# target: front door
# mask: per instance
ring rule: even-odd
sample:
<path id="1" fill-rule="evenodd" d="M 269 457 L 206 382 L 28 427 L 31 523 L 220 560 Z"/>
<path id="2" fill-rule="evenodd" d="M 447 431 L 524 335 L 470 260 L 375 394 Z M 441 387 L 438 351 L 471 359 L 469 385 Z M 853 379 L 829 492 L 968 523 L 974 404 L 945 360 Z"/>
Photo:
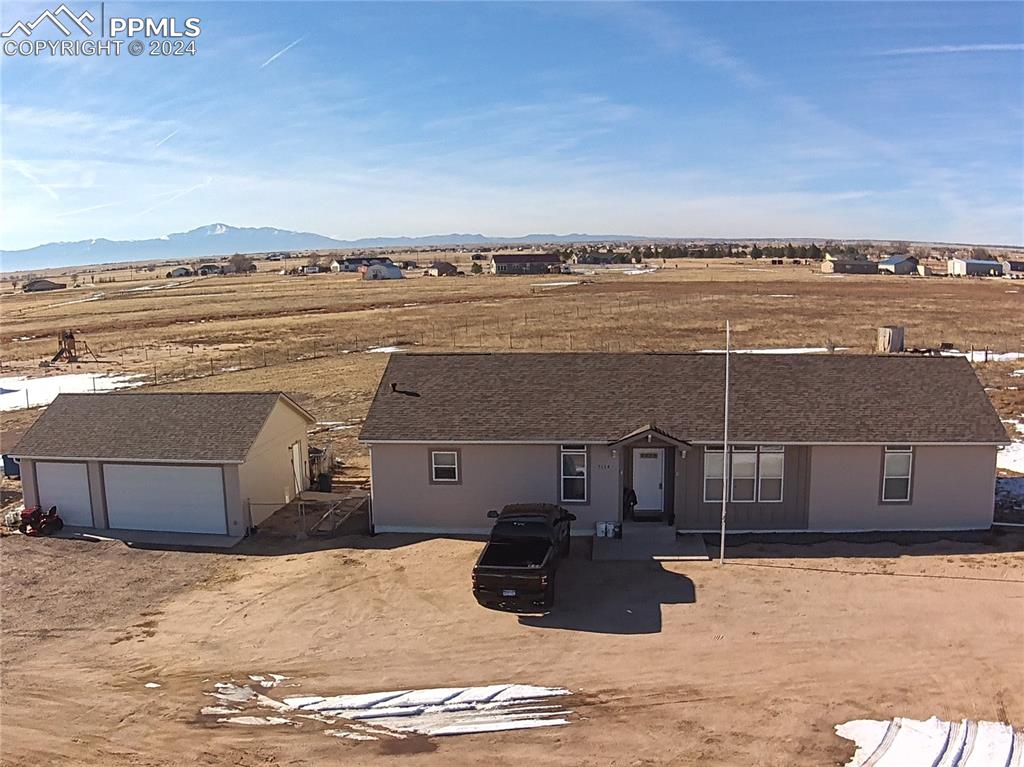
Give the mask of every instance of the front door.
<path id="1" fill-rule="evenodd" d="M 664 448 L 633 448 L 633 488 L 637 498 L 637 503 L 633 513 L 638 516 L 650 516 L 661 515 L 664 509 Z"/>

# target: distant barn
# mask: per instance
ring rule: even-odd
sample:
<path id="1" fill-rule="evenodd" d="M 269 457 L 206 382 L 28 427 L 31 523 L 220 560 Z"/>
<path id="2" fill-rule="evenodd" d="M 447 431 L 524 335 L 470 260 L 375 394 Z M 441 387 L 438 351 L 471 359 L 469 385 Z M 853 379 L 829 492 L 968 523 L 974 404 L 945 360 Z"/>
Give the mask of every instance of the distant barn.
<path id="1" fill-rule="evenodd" d="M 947 274 L 955 276 L 1002 276 L 1004 272 L 1002 263 L 993 259 L 971 259 L 951 258 L 947 264 Z"/>
<path id="2" fill-rule="evenodd" d="M 37 292 L 64 289 L 67 287 L 67 283 L 60 283 L 46 279 L 35 279 L 24 284 L 23 289 L 24 292 Z"/>

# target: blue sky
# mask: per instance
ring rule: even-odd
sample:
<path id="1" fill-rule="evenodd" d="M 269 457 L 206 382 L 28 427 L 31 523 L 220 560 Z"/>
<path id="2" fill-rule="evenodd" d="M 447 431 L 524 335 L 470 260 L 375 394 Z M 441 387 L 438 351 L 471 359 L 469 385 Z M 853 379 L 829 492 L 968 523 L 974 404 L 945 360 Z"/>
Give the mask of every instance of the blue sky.
<path id="1" fill-rule="evenodd" d="M 195 58 L 3 57 L 0 67 L 2 190 L 1 247 L 12 250 L 54 240 L 147 238 L 217 222 L 307 230 L 341 238 L 465 231 L 501 235 L 580 232 L 676 236 L 865 237 L 1024 244 L 1024 4 L 1020 3 L 598 3 L 106 3 L 106 15 L 199 16 L 203 22 Z M 50 4 L 5 2 L 0 8 L 0 26 L 34 18 Z M 73 11 L 99 10 L 99 3 L 69 3 Z"/>

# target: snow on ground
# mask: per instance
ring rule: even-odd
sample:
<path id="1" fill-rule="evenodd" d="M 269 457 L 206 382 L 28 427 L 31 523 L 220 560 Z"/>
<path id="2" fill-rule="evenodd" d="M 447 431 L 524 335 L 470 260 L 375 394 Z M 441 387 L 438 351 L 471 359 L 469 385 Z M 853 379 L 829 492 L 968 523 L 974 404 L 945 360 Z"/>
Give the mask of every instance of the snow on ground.
<path id="1" fill-rule="evenodd" d="M 796 348 L 776 348 L 754 349 L 731 349 L 729 353 L 740 354 L 802 354 L 825 353 L 831 351 L 828 347 L 798 347 Z M 724 353 L 725 349 L 707 349 L 699 351 L 701 353 Z M 848 349 L 848 347 L 835 347 L 833 351 L 842 351 Z"/>
<path id="2" fill-rule="evenodd" d="M 1006 352 L 1000 353 L 990 350 L 975 350 L 971 352 L 962 352 L 956 349 L 940 351 L 941 356 L 965 356 L 972 362 L 1012 362 L 1020 360 L 1024 360 L 1024 352 Z"/>
<path id="3" fill-rule="evenodd" d="M 1007 767 L 1014 756 L 1014 729 L 1008 724 L 982 721 L 945 722 L 934 717 L 926 721 L 898 718 L 891 720 L 854 720 L 836 726 L 837 735 L 856 743 L 857 750 L 845 767 L 862 767 L 869 764 L 873 767 L 930 767 L 953 765 L 960 767 Z M 1019 742 L 1024 733 L 1019 730 L 1016 734 Z"/>
<path id="4" fill-rule="evenodd" d="M 374 347 L 367 349 L 367 352 L 374 353 L 393 353 L 406 351 L 406 349 L 402 347 L 394 346 L 383 346 L 379 347 Z"/>
<path id="5" fill-rule="evenodd" d="M 535 287 L 553 287 L 570 286 L 580 284 L 580 281 L 555 281 L 551 282 L 530 283 L 530 286 Z"/>
<path id="6" fill-rule="evenodd" d="M 1024 442 L 1013 442 L 1012 444 L 999 450 L 997 457 L 997 468 L 1008 471 L 1024 474 Z"/>
<path id="7" fill-rule="evenodd" d="M 255 691 L 249 686 L 222 682 L 215 685 L 216 691 L 204 693 L 221 701 L 220 705 L 204 707 L 200 712 L 206 715 L 217 715 L 219 723 L 246 725 L 287 724 L 301 726 L 297 719 L 312 719 L 332 725 L 333 729 L 325 730 L 325 735 L 356 740 L 378 740 L 382 738 L 403 738 L 410 734 L 437 736 L 497 732 L 566 725 L 571 712 L 554 700 L 569 693 L 567 689 L 514 684 L 502 684 L 477 687 L 459 687 L 401 690 L 328 696 L 288 696 L 279 702 Z M 271 708 L 278 716 L 255 716 L 245 710 L 248 705 Z M 249 676 L 254 681 L 278 680 L 285 678 L 272 674 L 265 676 Z"/>
<path id="8" fill-rule="evenodd" d="M 145 376 L 140 374 L 75 373 L 32 378 L 21 376 L 0 378 L 0 411 L 9 411 L 47 405 L 61 393 L 101 392 L 133 387 L 141 385 Z"/>

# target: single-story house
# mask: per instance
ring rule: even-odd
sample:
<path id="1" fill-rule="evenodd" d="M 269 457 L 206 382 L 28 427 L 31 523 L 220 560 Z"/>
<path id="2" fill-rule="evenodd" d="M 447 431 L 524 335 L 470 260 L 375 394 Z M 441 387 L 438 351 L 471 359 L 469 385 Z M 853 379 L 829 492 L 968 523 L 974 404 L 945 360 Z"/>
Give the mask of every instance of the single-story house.
<path id="1" fill-rule="evenodd" d="M 825 273 L 848 274 L 877 274 L 879 270 L 878 264 L 874 262 L 866 260 L 851 260 L 825 259 L 821 265 L 821 271 Z"/>
<path id="2" fill-rule="evenodd" d="M 67 283 L 60 283 L 46 279 L 36 279 L 25 283 L 23 286 L 23 292 L 38 292 L 62 289 L 67 287 Z"/>
<path id="3" fill-rule="evenodd" d="M 371 523 L 376 531 L 482 535 L 490 528 L 485 512 L 513 502 L 556 502 L 574 511 L 576 534 L 592 534 L 596 523 L 653 519 L 685 531 L 718 531 L 724 492 L 729 531 L 838 531 L 986 529 L 993 521 L 997 448 L 1008 443 L 1006 431 L 966 358 L 898 355 L 733 355 L 730 360 L 730 420 L 727 457 L 723 449 L 724 354 L 499 353 L 491 354 L 392 354 L 359 437 L 371 450 Z"/>
<path id="4" fill-rule="evenodd" d="M 916 257 L 908 254 L 895 254 L 887 257 L 880 261 L 877 265 L 878 273 L 903 274 L 915 274 L 920 261 Z"/>
<path id="5" fill-rule="evenodd" d="M 393 263 L 376 263 L 360 268 L 363 280 L 403 279 L 404 276 L 401 268 Z"/>
<path id="6" fill-rule="evenodd" d="M 426 270 L 427 275 L 437 277 L 454 276 L 458 274 L 458 268 L 449 262 L 443 261 L 434 261 Z"/>
<path id="7" fill-rule="evenodd" d="M 10 452 L 20 461 L 25 506 L 56 506 L 66 525 L 82 528 L 241 537 L 309 486 L 307 429 L 316 419 L 287 396 L 278 392 L 242 393 L 113 393 L 59 395 L 39 416 Z"/>
<path id="8" fill-rule="evenodd" d="M 190 277 L 195 275 L 195 273 L 190 267 L 180 266 L 171 270 L 166 273 L 166 278 L 177 278 Z"/>
<path id="9" fill-rule="evenodd" d="M 518 254 L 496 254 L 491 256 L 491 271 L 495 274 L 540 274 L 547 273 L 562 264 L 559 255 L 548 253 L 520 253 Z"/>
<path id="10" fill-rule="evenodd" d="M 224 268 L 220 265 L 216 264 L 202 264 L 196 269 L 196 273 L 200 276 L 215 275 L 225 274 Z M 231 271 L 234 271 L 233 266 Z"/>
<path id="11" fill-rule="evenodd" d="M 1024 279 L 1024 261 L 1012 260 L 1007 260 L 1002 262 L 1004 276 L 1013 279 Z"/>
<path id="12" fill-rule="evenodd" d="M 952 258 L 947 261 L 947 274 L 954 276 L 1002 276 L 1004 272 L 1002 263 L 993 259 L 972 259 Z"/>
<path id="13" fill-rule="evenodd" d="M 352 257 L 337 258 L 331 261 L 329 267 L 332 272 L 353 272 L 362 271 L 362 267 L 364 267 L 375 264 L 392 264 L 392 260 L 388 257 L 382 256 L 366 257 L 368 256 L 350 256 Z"/>

